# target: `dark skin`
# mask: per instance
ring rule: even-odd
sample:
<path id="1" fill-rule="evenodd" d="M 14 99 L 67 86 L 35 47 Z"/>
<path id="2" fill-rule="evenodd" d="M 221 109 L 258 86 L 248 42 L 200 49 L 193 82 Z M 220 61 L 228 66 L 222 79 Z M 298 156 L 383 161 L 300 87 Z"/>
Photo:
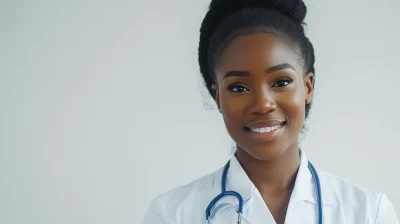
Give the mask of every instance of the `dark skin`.
<path id="1" fill-rule="evenodd" d="M 305 74 L 299 56 L 294 50 L 290 43 L 275 35 L 262 32 L 258 33 L 240 36 L 234 39 L 221 54 L 220 61 L 216 69 L 217 83 L 214 87 L 216 103 L 222 114 L 227 130 L 237 146 L 236 156 L 245 171 L 260 193 L 277 224 L 284 223 L 287 209 L 300 163 L 298 137 L 303 127 L 305 119 L 305 104 L 310 104 L 313 91 L 314 74 Z M 268 134 L 251 132 L 251 128 L 269 127 L 279 125 L 277 129 Z"/>

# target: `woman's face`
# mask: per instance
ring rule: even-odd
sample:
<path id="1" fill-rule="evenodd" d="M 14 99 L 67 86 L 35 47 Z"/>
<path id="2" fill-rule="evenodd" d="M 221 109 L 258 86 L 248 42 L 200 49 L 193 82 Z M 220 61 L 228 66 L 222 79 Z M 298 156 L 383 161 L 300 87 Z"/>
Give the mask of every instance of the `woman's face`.
<path id="1" fill-rule="evenodd" d="M 297 140 L 305 120 L 305 105 L 311 102 L 314 81 L 313 74 L 304 75 L 299 56 L 295 52 L 292 46 L 277 36 L 265 33 L 258 33 L 249 35 L 240 36 L 233 40 L 221 54 L 220 61 L 216 69 L 217 83 L 215 89 L 217 104 L 223 116 L 226 127 L 230 135 L 237 145 L 238 150 L 243 150 L 258 160 L 272 160 L 280 156 L 289 148 L 298 144 Z"/>

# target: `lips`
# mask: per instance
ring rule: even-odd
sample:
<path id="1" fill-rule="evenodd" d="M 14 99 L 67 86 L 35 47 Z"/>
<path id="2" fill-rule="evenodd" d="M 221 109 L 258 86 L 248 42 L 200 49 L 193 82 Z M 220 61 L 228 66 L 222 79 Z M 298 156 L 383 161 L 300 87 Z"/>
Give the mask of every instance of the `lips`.
<path id="1" fill-rule="evenodd" d="M 252 132 L 261 133 L 268 133 L 272 131 L 276 130 L 282 126 L 280 125 L 275 125 L 277 126 L 269 127 L 259 128 L 249 129 L 249 131 L 251 130 Z"/>
<path id="2" fill-rule="evenodd" d="M 265 120 L 253 122 L 245 126 L 245 128 L 250 129 L 270 128 L 280 125 L 284 124 L 285 122 L 285 120 L 279 120 L 276 119 L 272 120 Z"/>
<path id="3" fill-rule="evenodd" d="M 259 142 L 269 142 L 274 140 L 278 138 L 278 137 L 282 131 L 282 129 L 284 129 L 286 122 L 285 120 L 276 119 L 274 120 L 265 120 L 253 122 L 245 126 L 244 128 L 249 137 Z"/>

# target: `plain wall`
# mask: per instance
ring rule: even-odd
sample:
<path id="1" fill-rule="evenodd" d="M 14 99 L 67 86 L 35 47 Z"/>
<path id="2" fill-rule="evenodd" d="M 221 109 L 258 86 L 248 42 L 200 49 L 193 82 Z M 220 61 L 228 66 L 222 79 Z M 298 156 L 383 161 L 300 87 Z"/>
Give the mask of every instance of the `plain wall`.
<path id="1" fill-rule="evenodd" d="M 157 195 L 194 180 L 223 166 L 232 151 L 233 143 L 226 132 L 221 116 L 203 86 L 197 62 L 197 52 L 200 24 L 210 1 L 201 0 L 139 0 L 96 1 L 92 0 L 52 1 L 0 0 L 0 224 L 141 223 L 151 200 Z M 308 121 L 309 131 L 301 145 L 312 162 L 319 168 L 371 189 L 379 190 L 386 193 L 400 215 L 399 133 L 400 95 L 399 53 L 400 47 L 400 0 L 367 1 L 363 0 L 308 0 L 307 4 L 309 11 L 307 32 L 316 50 L 316 89 L 311 117 Z"/>

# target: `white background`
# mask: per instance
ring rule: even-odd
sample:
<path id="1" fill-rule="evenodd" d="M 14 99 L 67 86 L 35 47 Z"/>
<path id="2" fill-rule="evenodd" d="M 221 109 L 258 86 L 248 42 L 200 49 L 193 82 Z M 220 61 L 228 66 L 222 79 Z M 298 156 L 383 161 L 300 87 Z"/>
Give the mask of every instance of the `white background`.
<path id="1" fill-rule="evenodd" d="M 152 197 L 191 181 L 221 167 L 229 157 L 233 144 L 226 132 L 220 115 L 203 87 L 197 61 L 197 52 L 200 24 L 210 1 L 206 0 L 126 0 L 98 1 L 90 0 L 54 1 L 0 0 L 0 224 L 78 224 L 141 223 Z M 316 48 L 316 89 L 308 133 L 302 145 L 310 160 L 319 168 L 371 189 L 383 191 L 393 203 L 399 216 L 400 211 L 399 114 L 400 76 L 399 72 L 400 28 L 400 0 L 367 1 L 363 0 L 310 0 L 305 2 L 309 8 L 307 33 Z"/>

